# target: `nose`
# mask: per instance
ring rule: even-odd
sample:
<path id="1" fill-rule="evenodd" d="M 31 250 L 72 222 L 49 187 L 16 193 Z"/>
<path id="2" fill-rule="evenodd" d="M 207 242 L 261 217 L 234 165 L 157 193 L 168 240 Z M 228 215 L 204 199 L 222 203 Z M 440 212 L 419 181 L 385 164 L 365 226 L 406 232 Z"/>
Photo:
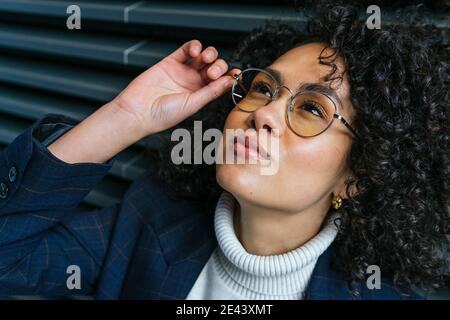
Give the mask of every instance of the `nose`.
<path id="1" fill-rule="evenodd" d="M 289 97 L 288 94 L 281 96 L 281 93 L 277 98 L 265 106 L 259 108 L 253 112 L 248 115 L 247 121 L 247 125 L 257 131 L 264 129 L 275 135 L 279 137 L 283 135 L 286 129 L 286 123 L 284 118 Z"/>

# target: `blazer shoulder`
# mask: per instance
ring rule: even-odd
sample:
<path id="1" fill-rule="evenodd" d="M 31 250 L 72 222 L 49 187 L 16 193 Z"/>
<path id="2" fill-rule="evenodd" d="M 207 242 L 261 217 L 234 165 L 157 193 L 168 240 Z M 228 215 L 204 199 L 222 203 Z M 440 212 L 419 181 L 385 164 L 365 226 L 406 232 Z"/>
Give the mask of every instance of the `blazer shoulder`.
<path id="1" fill-rule="evenodd" d="M 396 288 L 392 280 L 386 277 L 381 277 L 379 287 L 373 287 L 368 285 L 371 283 L 370 274 L 366 275 L 366 280 L 355 280 L 350 273 L 341 271 L 336 269 L 334 261 L 335 257 L 334 254 L 337 244 L 333 242 L 328 249 L 320 256 L 313 271 L 307 292 L 307 299 L 347 300 L 420 300 L 426 298 L 410 290 L 403 288 Z"/>

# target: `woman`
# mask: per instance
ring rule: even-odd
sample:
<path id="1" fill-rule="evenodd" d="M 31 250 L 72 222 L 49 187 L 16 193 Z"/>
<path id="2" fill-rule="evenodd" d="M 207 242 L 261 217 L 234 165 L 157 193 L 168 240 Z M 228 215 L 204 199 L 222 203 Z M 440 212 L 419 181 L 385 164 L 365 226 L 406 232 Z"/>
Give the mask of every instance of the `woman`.
<path id="1" fill-rule="evenodd" d="M 448 68 L 445 49 L 435 28 L 395 26 L 369 31 L 353 7 L 325 5 L 319 8 L 317 20 L 304 33 L 283 24 L 271 23 L 253 32 L 242 42 L 235 55 L 242 63 L 242 70 L 231 69 L 212 46 L 203 50 L 200 41 L 190 41 L 135 79 L 118 97 L 78 124 L 66 117 L 51 114 L 40 120 L 13 142 L 0 156 L 0 178 L 7 180 L 0 205 L 1 295 L 38 293 L 49 295 L 93 294 L 97 298 L 216 299 L 384 299 L 423 298 L 411 290 L 415 287 L 426 290 L 444 285 L 448 275 L 449 193 L 448 153 L 449 149 Z M 150 171 L 135 181 L 119 205 L 77 214 L 72 210 L 106 173 L 117 153 L 143 137 L 175 126 L 232 87 L 234 104 L 209 106 L 200 115 L 208 127 L 224 127 L 223 150 L 244 158 L 268 158 L 279 167 L 273 175 L 261 175 L 261 164 L 220 163 L 214 176 L 210 166 L 161 166 L 162 180 Z M 67 268 L 74 265 L 82 270 L 81 284 L 69 283 Z M 260 140 L 263 135 L 277 138 L 280 152 L 274 152 Z M 244 129 L 244 143 L 228 136 L 226 129 Z"/>

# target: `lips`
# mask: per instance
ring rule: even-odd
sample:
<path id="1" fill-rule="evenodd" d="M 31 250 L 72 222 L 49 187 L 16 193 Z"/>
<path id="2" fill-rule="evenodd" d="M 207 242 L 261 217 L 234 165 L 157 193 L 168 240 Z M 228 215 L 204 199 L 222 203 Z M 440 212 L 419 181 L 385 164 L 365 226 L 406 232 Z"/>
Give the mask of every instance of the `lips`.
<path id="1" fill-rule="evenodd" d="M 252 158 L 258 160 L 268 160 L 270 157 L 270 155 L 265 148 L 260 145 L 257 135 L 243 135 L 241 136 L 235 136 L 233 140 L 233 145 L 235 154 L 241 155 L 247 158 Z"/>

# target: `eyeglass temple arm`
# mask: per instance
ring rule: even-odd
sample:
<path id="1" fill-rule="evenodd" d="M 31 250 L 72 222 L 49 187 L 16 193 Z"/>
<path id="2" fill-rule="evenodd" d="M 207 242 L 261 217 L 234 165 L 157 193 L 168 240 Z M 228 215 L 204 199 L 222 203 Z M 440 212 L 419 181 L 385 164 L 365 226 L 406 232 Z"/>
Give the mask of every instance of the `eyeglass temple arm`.
<path id="1" fill-rule="evenodd" d="M 362 139 L 360 137 L 353 128 L 342 116 L 338 114 L 334 114 L 334 117 L 341 121 L 358 139 Z"/>

